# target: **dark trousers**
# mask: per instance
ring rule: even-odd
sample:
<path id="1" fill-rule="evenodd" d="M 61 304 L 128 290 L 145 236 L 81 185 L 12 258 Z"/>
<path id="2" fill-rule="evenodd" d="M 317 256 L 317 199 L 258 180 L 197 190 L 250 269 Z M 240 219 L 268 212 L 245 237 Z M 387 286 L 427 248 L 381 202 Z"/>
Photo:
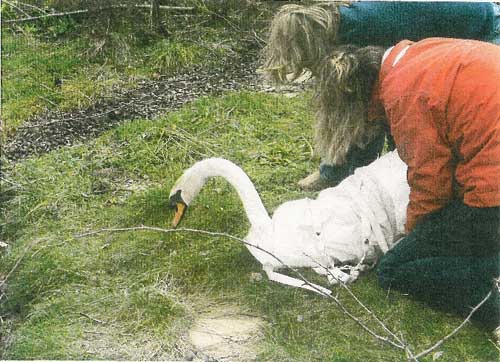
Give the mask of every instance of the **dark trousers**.
<path id="1" fill-rule="evenodd" d="M 353 174 L 356 168 L 365 166 L 369 164 L 379 157 L 383 149 L 387 139 L 387 149 L 392 150 L 395 148 L 394 141 L 387 131 L 377 136 L 363 148 L 356 146 L 352 146 L 349 150 L 346 156 L 346 161 L 341 165 L 334 165 L 323 163 L 320 166 L 320 177 L 323 182 L 330 186 L 336 185 L 349 176 Z"/>
<path id="2" fill-rule="evenodd" d="M 441 210 L 428 216 L 415 227 L 413 231 L 404 238 L 380 260 L 377 271 L 379 283 L 384 288 L 406 293 L 437 308 L 464 316 L 468 315 L 473 307 L 480 303 L 490 290 L 494 291 L 492 295 L 482 307 L 478 309 L 472 318 L 490 330 L 500 325 L 500 294 L 493 281 L 500 276 L 500 207 L 484 208 L 475 208 L 467 206 L 460 201 L 454 201 Z"/>

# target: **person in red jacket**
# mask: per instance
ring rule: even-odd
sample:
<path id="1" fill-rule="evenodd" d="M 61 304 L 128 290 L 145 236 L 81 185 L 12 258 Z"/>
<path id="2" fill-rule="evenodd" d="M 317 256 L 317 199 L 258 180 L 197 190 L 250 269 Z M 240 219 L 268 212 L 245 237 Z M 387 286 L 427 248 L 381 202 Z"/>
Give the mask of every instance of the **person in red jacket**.
<path id="1" fill-rule="evenodd" d="M 497 283 L 500 276 L 500 47 L 480 41 L 439 38 L 430 38 L 418 42 L 404 41 L 387 50 L 377 47 L 346 46 L 337 48 L 322 62 L 317 96 L 320 116 L 332 132 L 332 137 L 342 143 L 361 144 L 372 139 L 383 126 L 381 118 L 389 127 L 399 154 L 408 167 L 407 177 L 410 188 L 410 199 L 407 211 L 406 236 L 380 260 L 377 270 L 379 283 L 382 287 L 407 293 L 434 306 L 466 315 L 487 296 L 486 302 L 472 315 L 474 319 L 491 328 L 500 325 L 500 295 Z"/>

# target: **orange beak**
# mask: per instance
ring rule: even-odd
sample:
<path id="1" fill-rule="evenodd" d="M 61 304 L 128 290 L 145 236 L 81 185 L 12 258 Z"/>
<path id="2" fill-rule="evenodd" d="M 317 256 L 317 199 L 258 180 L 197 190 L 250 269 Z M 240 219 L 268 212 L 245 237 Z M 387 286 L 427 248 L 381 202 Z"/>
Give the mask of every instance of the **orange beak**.
<path id="1" fill-rule="evenodd" d="M 187 207 L 186 204 L 185 204 L 181 202 L 177 202 L 175 208 L 177 209 L 176 210 L 173 221 L 172 222 L 172 227 L 175 228 L 177 227 L 183 216 Z"/>

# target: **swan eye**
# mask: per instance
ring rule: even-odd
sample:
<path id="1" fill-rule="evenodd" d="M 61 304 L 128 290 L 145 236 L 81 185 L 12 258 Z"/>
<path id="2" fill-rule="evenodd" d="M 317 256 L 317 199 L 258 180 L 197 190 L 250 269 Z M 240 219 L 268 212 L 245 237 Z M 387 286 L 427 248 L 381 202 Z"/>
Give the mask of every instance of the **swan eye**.
<path id="1" fill-rule="evenodd" d="M 178 211 L 177 205 L 180 203 L 185 203 L 183 200 L 181 195 L 182 191 L 181 189 L 177 190 L 175 194 L 171 195 L 169 199 L 169 207 L 172 209 L 176 209 L 174 210 Z"/>
<path id="2" fill-rule="evenodd" d="M 316 235 L 319 236 L 321 235 L 321 232 L 316 232 Z"/>

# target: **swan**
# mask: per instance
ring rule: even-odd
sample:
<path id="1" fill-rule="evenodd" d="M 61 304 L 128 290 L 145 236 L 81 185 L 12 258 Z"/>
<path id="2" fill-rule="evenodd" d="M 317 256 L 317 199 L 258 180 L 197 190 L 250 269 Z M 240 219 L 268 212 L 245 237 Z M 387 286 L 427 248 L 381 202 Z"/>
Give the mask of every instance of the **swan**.
<path id="1" fill-rule="evenodd" d="M 330 283 L 334 284 L 340 281 L 346 283 L 355 281 L 360 272 L 374 265 L 381 254 L 387 252 L 404 234 L 404 227 L 409 196 L 409 188 L 406 178 L 406 166 L 395 150 L 380 157 L 369 165 L 358 169 L 336 186 L 321 191 L 316 199 L 305 198 L 285 202 L 276 209 L 272 218 L 268 214 L 254 185 L 246 173 L 238 166 L 226 159 L 212 158 L 201 160 L 185 171 L 172 187 L 169 198 L 171 206 L 176 210 L 171 226 L 177 227 L 186 210 L 209 178 L 220 176 L 224 178 L 235 188 L 242 202 L 251 226 L 245 239 L 248 250 L 261 264 L 269 279 L 286 285 L 307 289 L 316 289 L 328 294 L 330 290 L 317 285 L 308 286 L 303 281 L 275 272 L 285 266 L 271 255 L 275 255 L 287 266 L 297 268 L 312 268 L 317 272 L 327 276 Z"/>

